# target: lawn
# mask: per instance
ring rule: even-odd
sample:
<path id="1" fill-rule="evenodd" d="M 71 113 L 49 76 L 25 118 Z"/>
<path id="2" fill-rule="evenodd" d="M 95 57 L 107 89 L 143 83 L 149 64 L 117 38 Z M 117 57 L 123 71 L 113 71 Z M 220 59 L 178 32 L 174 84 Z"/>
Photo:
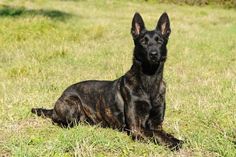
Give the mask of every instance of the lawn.
<path id="1" fill-rule="evenodd" d="M 118 1 L 106 0 L 93 1 L 71 0 L 20 0 L 1 0 L 0 5 L 0 155 L 19 156 L 102 156 L 159 156 L 226 156 L 231 157 L 236 156 L 236 10 L 209 6 L 202 7 L 168 4 L 160 4 L 152 2 L 134 1 L 127 2 L 123 0 Z M 131 21 L 135 11 L 139 11 L 145 20 L 147 28 L 152 29 L 156 26 L 157 20 L 163 11 L 167 11 L 170 17 L 172 32 L 168 45 L 168 59 L 165 66 L 165 80 L 167 84 L 167 111 L 164 123 L 164 129 L 185 141 L 184 147 L 178 152 L 172 152 L 161 146 L 148 142 L 134 142 L 126 134 L 110 129 L 104 129 L 97 126 L 90 126 L 82 124 L 70 129 L 61 128 L 51 124 L 50 120 L 37 117 L 30 112 L 32 107 L 44 107 L 51 108 L 64 89 L 73 83 L 88 79 L 113 80 L 123 75 L 131 67 L 133 43 L 130 33 Z"/>

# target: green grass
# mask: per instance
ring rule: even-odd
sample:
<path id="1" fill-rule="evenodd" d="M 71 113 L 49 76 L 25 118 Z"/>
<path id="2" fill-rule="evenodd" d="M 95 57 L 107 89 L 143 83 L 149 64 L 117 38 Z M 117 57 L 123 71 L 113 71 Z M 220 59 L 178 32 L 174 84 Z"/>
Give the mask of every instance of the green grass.
<path id="1" fill-rule="evenodd" d="M 236 59 L 236 11 L 209 7 L 181 6 L 170 4 L 159 4 L 152 2 L 148 3 L 137 1 L 130 2 L 103 0 L 99 1 L 47 0 L 24 1 L 10 0 L 3 0 L 0 4 L 0 154 L 8 154 L 12 156 L 127 156 L 224 156 L 232 157 L 236 155 Z M 155 27 L 157 20 L 163 11 L 167 11 L 171 20 L 172 32 L 168 46 L 168 58 L 165 68 L 165 79 L 168 85 L 167 94 L 167 111 L 164 124 L 164 128 L 179 138 L 185 140 L 184 148 L 179 152 L 171 152 L 163 147 L 150 143 L 134 142 L 126 134 L 110 129 L 104 129 L 99 127 L 82 124 L 71 129 L 63 129 L 53 125 L 49 120 L 36 117 L 30 113 L 31 107 L 46 107 L 51 108 L 64 89 L 73 83 L 90 79 L 99 79 L 112 80 L 124 74 L 131 66 L 133 43 L 130 33 L 131 20 L 135 11 L 141 12 L 148 28 L 151 29 Z"/>

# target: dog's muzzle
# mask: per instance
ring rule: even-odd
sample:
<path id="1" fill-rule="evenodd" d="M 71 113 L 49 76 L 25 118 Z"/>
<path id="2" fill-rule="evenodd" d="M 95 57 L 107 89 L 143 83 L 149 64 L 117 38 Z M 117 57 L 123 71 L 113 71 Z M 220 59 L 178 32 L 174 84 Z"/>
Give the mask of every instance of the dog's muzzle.
<path id="1" fill-rule="evenodd" d="M 151 51 L 149 54 L 150 61 L 154 63 L 156 63 L 160 60 L 161 56 L 160 53 L 159 53 L 156 51 Z"/>

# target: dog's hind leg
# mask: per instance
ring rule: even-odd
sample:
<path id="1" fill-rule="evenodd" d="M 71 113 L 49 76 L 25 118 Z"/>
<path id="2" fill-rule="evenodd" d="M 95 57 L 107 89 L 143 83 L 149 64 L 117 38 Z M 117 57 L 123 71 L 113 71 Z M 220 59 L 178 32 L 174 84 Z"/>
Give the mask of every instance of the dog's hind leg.
<path id="1" fill-rule="evenodd" d="M 81 111 L 81 107 L 82 105 L 80 100 L 78 96 L 70 95 L 62 95 L 56 102 L 53 109 L 34 108 L 31 109 L 31 112 L 39 116 L 43 116 L 52 119 L 53 123 L 55 124 L 55 123 L 62 127 L 72 127 L 76 124 L 82 119 L 83 119 L 84 115 L 83 111 Z"/>
<path id="2" fill-rule="evenodd" d="M 55 123 L 62 127 L 66 127 L 69 125 L 64 121 L 57 115 L 53 109 L 36 108 L 33 108 L 32 107 L 31 112 L 37 115 L 38 116 L 40 116 L 52 119 L 53 123 L 55 124 Z"/>
<path id="3" fill-rule="evenodd" d="M 67 127 L 72 127 L 78 123 L 80 121 L 84 114 L 82 110 L 81 112 L 81 107 L 82 105 L 80 100 L 78 96 L 74 95 L 63 95 L 63 96 L 59 98 L 55 104 L 53 112 L 52 117 L 51 116 L 53 122 L 59 124 L 60 126 Z"/>

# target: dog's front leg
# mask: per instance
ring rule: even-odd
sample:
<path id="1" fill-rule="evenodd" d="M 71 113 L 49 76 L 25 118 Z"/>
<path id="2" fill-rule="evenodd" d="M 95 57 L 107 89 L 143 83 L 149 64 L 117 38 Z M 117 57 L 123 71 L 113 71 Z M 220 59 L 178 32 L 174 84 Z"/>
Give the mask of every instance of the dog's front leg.
<path id="1" fill-rule="evenodd" d="M 147 127 L 145 132 L 145 136 L 151 137 L 154 141 L 156 143 L 160 143 L 158 144 L 164 145 L 168 147 L 172 150 L 177 150 L 182 147 L 183 141 L 180 140 L 176 138 L 172 135 L 165 132 L 162 128 L 162 124 L 164 120 L 166 105 L 165 101 L 165 97 L 166 89 L 164 81 L 162 81 L 160 85 L 159 91 L 152 101 L 152 105 L 153 107 L 150 113 L 149 118 L 147 122 Z"/>
<path id="2" fill-rule="evenodd" d="M 145 132 L 146 123 L 148 119 L 150 110 L 151 108 L 150 104 L 144 101 L 131 101 L 125 106 L 126 124 L 126 129 L 129 135 L 131 135 L 133 140 L 138 140 L 142 139 L 142 140 L 146 139 Z"/>
<path id="3" fill-rule="evenodd" d="M 172 135 L 165 132 L 162 128 L 162 123 L 164 119 L 165 105 L 165 101 L 162 102 L 162 103 L 152 109 L 151 113 L 147 122 L 145 133 L 145 136 L 150 137 L 154 140 L 155 143 L 158 143 L 166 146 L 172 150 L 177 150 L 182 147 L 183 141 L 179 140 Z"/>
<path id="4" fill-rule="evenodd" d="M 135 113 L 130 109 L 127 114 L 126 118 L 127 118 L 126 120 L 127 126 L 126 130 L 129 136 L 130 134 L 132 138 L 134 140 L 142 140 L 146 139 L 144 132 L 144 128 L 142 127 L 142 123 L 140 117 L 137 117 Z"/>

